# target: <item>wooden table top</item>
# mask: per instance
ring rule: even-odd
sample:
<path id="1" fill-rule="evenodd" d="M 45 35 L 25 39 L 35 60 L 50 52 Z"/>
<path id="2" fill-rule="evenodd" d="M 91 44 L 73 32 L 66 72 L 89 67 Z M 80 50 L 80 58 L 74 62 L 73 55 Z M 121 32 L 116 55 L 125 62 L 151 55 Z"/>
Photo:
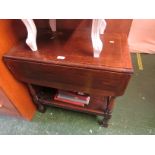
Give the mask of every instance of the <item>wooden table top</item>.
<path id="1" fill-rule="evenodd" d="M 25 43 L 24 39 L 21 44 L 19 44 L 13 48 L 6 54 L 5 53 L 5 57 L 13 59 L 19 59 L 25 61 L 41 62 L 46 63 L 51 63 L 57 65 L 62 65 L 76 67 L 81 67 L 100 70 L 101 69 L 120 72 L 125 72 L 132 73 L 133 71 L 131 59 L 130 54 L 128 48 L 127 36 L 125 34 L 121 33 L 106 33 L 103 35 L 101 35 L 101 39 L 103 42 L 103 48 L 101 54 L 99 58 L 94 58 L 93 55 L 93 51 L 91 39 L 91 34 L 90 30 L 82 30 L 76 29 L 75 31 L 71 32 L 68 31 L 58 32 L 58 36 L 54 39 L 50 39 L 49 35 L 47 35 L 37 39 L 38 48 L 38 52 L 32 52 L 29 48 Z M 66 58 L 62 60 L 56 58 L 59 56 L 63 56 Z"/>

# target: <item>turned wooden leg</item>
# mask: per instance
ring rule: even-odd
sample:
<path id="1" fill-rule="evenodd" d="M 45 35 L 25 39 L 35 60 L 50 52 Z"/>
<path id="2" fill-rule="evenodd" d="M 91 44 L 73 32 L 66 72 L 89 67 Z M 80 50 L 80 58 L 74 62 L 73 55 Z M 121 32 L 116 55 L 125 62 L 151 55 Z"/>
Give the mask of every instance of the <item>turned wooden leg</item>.
<path id="1" fill-rule="evenodd" d="M 112 116 L 112 110 L 114 105 L 114 101 L 116 97 L 114 96 L 110 97 L 109 98 L 108 96 L 107 101 L 104 111 L 104 116 L 102 117 L 104 117 L 102 121 L 99 121 L 99 124 L 103 127 L 108 127 L 108 123 Z"/>
<path id="2" fill-rule="evenodd" d="M 92 27 L 91 36 L 93 48 L 94 57 L 98 58 L 99 57 L 102 50 L 103 44 L 100 38 L 100 34 L 103 34 L 106 27 L 106 23 L 104 19 L 93 19 L 92 23 Z"/>
<path id="3" fill-rule="evenodd" d="M 28 35 L 27 36 L 26 43 L 30 48 L 32 51 L 37 51 L 36 36 L 37 38 L 37 31 L 34 21 L 31 19 L 22 19 L 22 21 L 26 27 Z"/>
<path id="4" fill-rule="evenodd" d="M 39 112 L 44 113 L 46 110 L 46 106 L 42 104 L 39 100 L 37 95 L 36 94 L 35 90 L 34 90 L 32 85 L 31 84 L 27 84 L 31 95 L 32 97 L 33 102 L 35 103 L 36 107 Z"/>
<path id="5" fill-rule="evenodd" d="M 111 118 L 112 117 L 111 112 L 108 112 L 104 114 L 104 116 L 103 120 L 98 123 L 103 127 L 108 127 L 109 126 L 108 122 L 109 124 L 109 121 Z"/>
<path id="6" fill-rule="evenodd" d="M 37 109 L 39 112 L 44 113 L 46 112 L 46 106 L 42 104 L 38 101 L 36 102 L 35 102 Z"/>

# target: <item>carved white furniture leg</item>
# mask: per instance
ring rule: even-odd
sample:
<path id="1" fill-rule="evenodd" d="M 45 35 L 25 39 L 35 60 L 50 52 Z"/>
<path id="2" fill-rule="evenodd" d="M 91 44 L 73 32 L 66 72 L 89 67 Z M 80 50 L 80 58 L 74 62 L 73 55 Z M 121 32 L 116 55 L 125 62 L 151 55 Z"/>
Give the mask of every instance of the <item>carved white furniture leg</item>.
<path id="1" fill-rule="evenodd" d="M 37 31 L 34 21 L 31 19 L 22 19 L 22 21 L 26 27 L 28 35 L 27 36 L 26 43 L 30 48 L 32 51 L 37 51 L 36 36 L 37 38 Z"/>
<path id="2" fill-rule="evenodd" d="M 49 19 L 49 23 L 50 27 L 53 32 L 56 32 L 56 19 Z"/>
<path id="3" fill-rule="evenodd" d="M 93 48 L 94 57 L 98 58 L 99 57 L 102 50 L 103 44 L 100 38 L 100 34 L 104 34 L 104 31 L 106 27 L 106 21 L 103 19 L 93 19 L 92 24 L 91 36 Z"/>

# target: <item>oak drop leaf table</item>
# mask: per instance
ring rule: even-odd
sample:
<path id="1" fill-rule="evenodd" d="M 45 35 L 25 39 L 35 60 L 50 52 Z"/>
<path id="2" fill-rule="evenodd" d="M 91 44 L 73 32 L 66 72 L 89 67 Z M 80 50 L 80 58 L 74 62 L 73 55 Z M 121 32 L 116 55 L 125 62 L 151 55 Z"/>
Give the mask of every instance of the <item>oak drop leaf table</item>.
<path id="1" fill-rule="evenodd" d="M 38 39 L 38 52 L 32 52 L 23 41 L 22 43 L 12 49 L 3 57 L 5 62 L 9 69 L 17 79 L 27 84 L 33 99 L 39 111 L 43 112 L 46 108 L 46 105 L 49 105 L 63 108 L 98 115 L 103 115 L 103 120 L 99 123 L 106 128 L 108 125 L 108 121 L 111 117 L 112 110 L 114 103 L 116 97 L 123 95 L 133 72 L 133 70 L 130 55 L 128 48 L 127 37 L 125 34 L 111 33 L 105 33 L 100 39 L 105 43 L 99 58 L 94 58 L 92 52 L 93 50 L 91 44 L 90 32 L 85 30 L 77 30 L 71 33 L 70 32 L 60 33 L 54 40 L 50 39 L 46 36 L 42 37 Z M 66 90 L 83 92 L 90 95 L 90 103 L 82 107 L 61 102 L 55 101 L 53 100 L 54 94 L 57 89 L 61 89 Z"/>

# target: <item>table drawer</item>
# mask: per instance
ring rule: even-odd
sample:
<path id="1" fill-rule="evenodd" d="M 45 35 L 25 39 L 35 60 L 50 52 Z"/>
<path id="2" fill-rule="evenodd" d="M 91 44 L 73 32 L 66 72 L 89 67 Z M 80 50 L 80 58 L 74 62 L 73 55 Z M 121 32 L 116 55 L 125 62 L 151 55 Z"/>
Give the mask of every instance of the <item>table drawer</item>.
<path id="1" fill-rule="evenodd" d="M 18 112 L 14 106 L 13 106 L 11 102 L 6 95 L 2 89 L 0 87 L 0 114 L 11 115 L 20 116 L 19 112 Z"/>
<path id="2" fill-rule="evenodd" d="M 118 96 L 123 94 L 128 82 L 130 78 L 130 74 L 114 72 L 111 71 L 92 69 L 69 66 L 55 65 L 52 64 L 35 62 L 19 60 L 5 59 L 6 62 L 9 68 L 13 73 L 18 80 L 28 83 L 44 86 L 57 88 L 59 89 L 66 88 L 66 90 L 74 90 L 86 92 L 88 93 L 99 94 L 111 96 Z"/>

